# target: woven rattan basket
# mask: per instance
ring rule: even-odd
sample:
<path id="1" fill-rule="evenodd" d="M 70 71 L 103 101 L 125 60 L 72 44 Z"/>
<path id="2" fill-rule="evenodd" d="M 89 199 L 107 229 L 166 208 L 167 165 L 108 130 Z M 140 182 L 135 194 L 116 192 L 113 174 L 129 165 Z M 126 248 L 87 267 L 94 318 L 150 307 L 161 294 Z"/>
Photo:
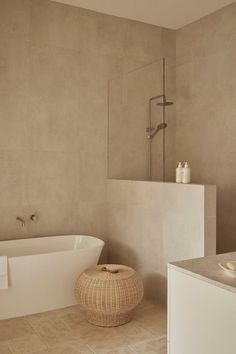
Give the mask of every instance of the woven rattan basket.
<path id="1" fill-rule="evenodd" d="M 143 295 L 143 285 L 140 277 L 135 270 L 129 267 L 121 265 L 100 265 L 86 270 L 77 280 L 75 288 L 75 293 L 79 303 L 85 310 L 87 319 L 89 322 L 95 325 L 107 327 L 118 326 L 128 322 L 131 320 L 133 310 L 139 303 L 142 299 Z"/>

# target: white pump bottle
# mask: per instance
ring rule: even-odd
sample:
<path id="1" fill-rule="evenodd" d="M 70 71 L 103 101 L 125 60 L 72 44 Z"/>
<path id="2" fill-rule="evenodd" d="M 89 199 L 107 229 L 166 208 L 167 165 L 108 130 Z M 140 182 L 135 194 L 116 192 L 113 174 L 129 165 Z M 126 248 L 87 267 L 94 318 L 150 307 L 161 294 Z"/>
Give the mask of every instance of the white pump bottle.
<path id="1" fill-rule="evenodd" d="M 187 162 L 185 162 L 183 170 L 182 180 L 182 184 L 183 183 L 187 184 L 190 183 L 191 179 L 191 172 L 190 167 L 189 167 Z"/>
<path id="2" fill-rule="evenodd" d="M 182 179 L 183 171 L 182 163 L 180 162 L 179 162 L 177 167 L 176 170 L 176 183 L 182 183 Z"/>

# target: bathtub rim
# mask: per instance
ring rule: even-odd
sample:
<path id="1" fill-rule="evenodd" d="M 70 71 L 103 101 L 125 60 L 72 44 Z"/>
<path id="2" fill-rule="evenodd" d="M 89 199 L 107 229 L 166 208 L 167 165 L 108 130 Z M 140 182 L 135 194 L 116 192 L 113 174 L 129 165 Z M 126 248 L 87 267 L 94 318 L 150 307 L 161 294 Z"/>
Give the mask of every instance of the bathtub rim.
<path id="1" fill-rule="evenodd" d="M 1 249 L 1 244 L 5 242 L 11 242 L 13 243 L 19 241 L 25 241 L 30 240 L 28 241 L 43 239 L 48 239 L 46 238 L 54 239 L 62 237 L 76 237 L 76 236 L 80 237 L 84 237 L 92 239 L 93 239 L 97 242 L 93 245 L 90 245 L 86 247 L 82 248 L 72 249 L 68 249 L 56 251 L 46 252 L 42 252 L 30 254 L 20 255 L 6 256 L 9 260 L 11 259 L 25 257 L 34 257 L 38 256 L 54 254 L 73 253 L 89 250 L 95 249 L 99 247 L 101 247 L 101 252 L 105 244 L 105 241 L 95 236 L 80 234 L 62 234 L 64 235 L 59 235 L 39 236 L 27 238 L 14 239 L 6 240 L 0 240 L 0 247 Z"/>

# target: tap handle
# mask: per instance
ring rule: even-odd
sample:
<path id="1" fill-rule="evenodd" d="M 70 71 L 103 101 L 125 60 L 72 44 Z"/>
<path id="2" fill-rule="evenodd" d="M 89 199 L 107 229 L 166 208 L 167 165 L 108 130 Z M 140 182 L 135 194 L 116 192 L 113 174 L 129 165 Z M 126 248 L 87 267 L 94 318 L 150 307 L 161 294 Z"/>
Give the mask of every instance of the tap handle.
<path id="1" fill-rule="evenodd" d="M 32 214 L 30 217 L 30 218 L 32 221 L 36 221 L 37 219 L 37 218 L 36 214 Z"/>

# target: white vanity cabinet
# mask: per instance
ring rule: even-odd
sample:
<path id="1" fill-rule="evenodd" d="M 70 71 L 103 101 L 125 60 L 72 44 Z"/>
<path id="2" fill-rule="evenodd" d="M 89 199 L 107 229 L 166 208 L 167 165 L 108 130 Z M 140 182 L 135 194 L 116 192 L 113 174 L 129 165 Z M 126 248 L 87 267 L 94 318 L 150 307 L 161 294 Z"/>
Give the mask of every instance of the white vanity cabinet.
<path id="1" fill-rule="evenodd" d="M 168 354 L 236 354 L 236 278 L 229 279 L 222 271 L 218 270 L 218 261 L 212 272 L 210 269 L 209 277 L 202 276 L 201 272 L 204 268 L 200 262 L 199 269 L 201 270 L 198 274 L 195 265 L 196 273 L 191 273 L 185 263 L 185 269 L 174 265 L 169 265 L 168 272 Z M 210 262 L 205 262 L 208 267 Z"/>

